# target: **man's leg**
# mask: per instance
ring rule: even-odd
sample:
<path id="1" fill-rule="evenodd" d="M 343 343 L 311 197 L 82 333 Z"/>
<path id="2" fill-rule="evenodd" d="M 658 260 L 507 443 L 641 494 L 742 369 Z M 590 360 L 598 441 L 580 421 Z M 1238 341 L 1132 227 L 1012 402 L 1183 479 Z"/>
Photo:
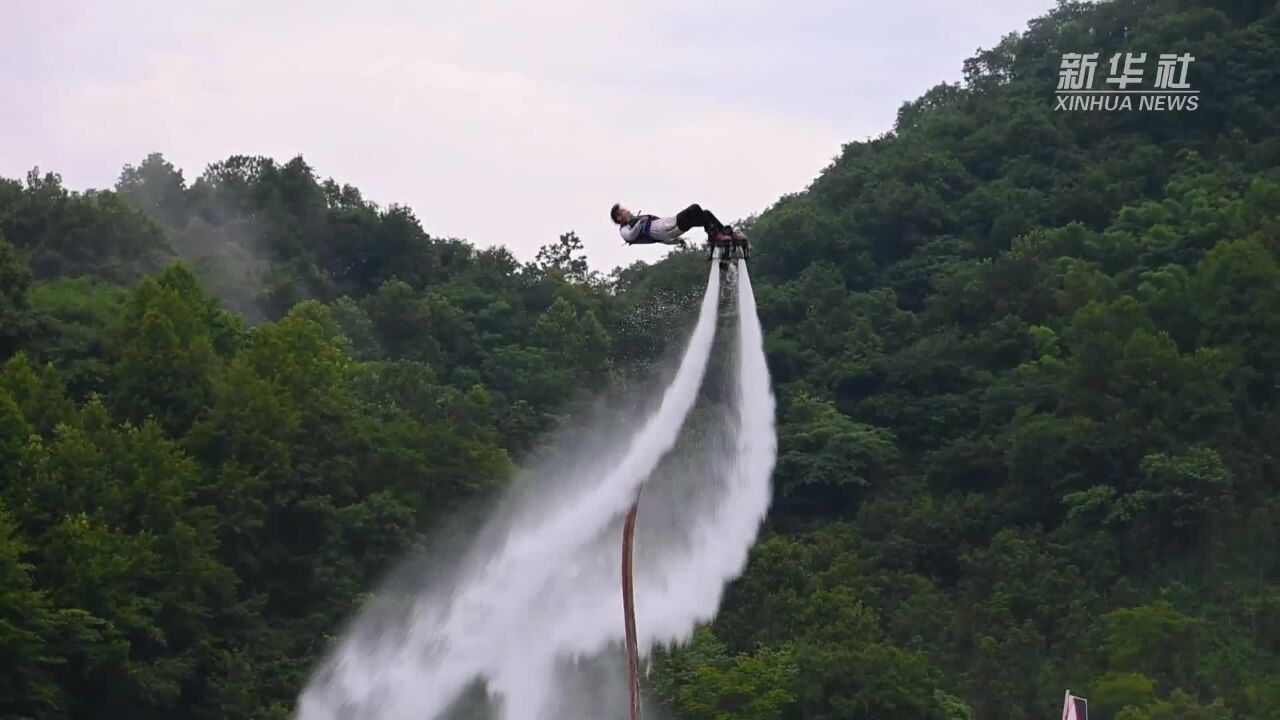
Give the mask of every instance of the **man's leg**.
<path id="1" fill-rule="evenodd" d="M 693 204 L 676 214 L 676 223 L 682 233 L 695 226 L 702 226 L 704 210 L 697 204 Z"/>
<path id="2" fill-rule="evenodd" d="M 677 225 L 683 233 L 692 227 L 702 227 L 710 233 L 724 227 L 710 212 L 705 210 L 699 205 L 695 203 L 676 214 Z"/>
<path id="3" fill-rule="evenodd" d="M 725 226 L 709 211 L 704 211 L 704 218 L 705 226 L 708 231 L 715 231 L 722 230 Z"/>

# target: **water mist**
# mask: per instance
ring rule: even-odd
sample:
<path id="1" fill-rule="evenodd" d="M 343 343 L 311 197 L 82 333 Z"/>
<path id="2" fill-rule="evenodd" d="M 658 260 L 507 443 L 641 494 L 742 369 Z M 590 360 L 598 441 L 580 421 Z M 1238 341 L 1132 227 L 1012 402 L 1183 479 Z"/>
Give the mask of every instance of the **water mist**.
<path id="1" fill-rule="evenodd" d="M 394 583 L 401 590 L 380 592 L 356 617 L 303 692 L 298 704 L 298 720 L 499 718 L 503 720 L 594 720 L 625 716 L 626 693 L 620 647 L 623 631 L 618 553 L 622 517 L 643 483 L 635 556 L 636 611 L 641 652 L 688 640 L 697 624 L 713 618 L 726 584 L 741 572 L 770 500 L 769 479 L 775 460 L 774 408 L 760 327 L 744 261 L 737 266 L 738 313 L 730 392 L 726 401 L 691 419 L 715 340 L 720 282 L 718 263 L 712 263 L 698 318 L 679 366 L 656 409 L 643 415 L 630 411 L 577 436 L 569 451 L 551 455 L 530 469 L 532 477 L 480 526 L 463 552 L 428 565 L 406 565 Z M 681 452 L 671 452 L 684 432 L 695 432 L 700 441 L 681 443 Z M 483 691 L 490 700 L 473 701 Z"/>

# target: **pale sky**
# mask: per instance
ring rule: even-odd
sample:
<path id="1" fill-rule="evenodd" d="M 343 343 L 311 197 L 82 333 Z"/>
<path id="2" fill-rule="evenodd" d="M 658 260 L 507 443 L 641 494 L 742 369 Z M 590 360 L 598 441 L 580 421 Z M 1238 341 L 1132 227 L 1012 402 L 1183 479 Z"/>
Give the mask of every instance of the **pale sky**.
<path id="1" fill-rule="evenodd" d="M 839 154 L 841 144 L 889 131 L 899 106 L 940 82 L 959 80 L 964 60 L 1051 9 L 1053 0 L 900 0 L 891 3 L 856 0 L 556 0 L 278 1 L 66 0 L 0 0 L 0 177 L 21 178 L 34 166 L 59 173 L 73 189 L 112 187 L 122 167 L 158 150 L 193 182 L 209 164 L 234 154 L 267 155 L 283 162 L 300 153 L 319 175 L 359 187 L 368 200 L 411 206 L 430 235 L 465 238 L 480 246 L 505 245 L 524 261 L 568 230 L 581 236 L 594 269 L 603 270 L 665 255 L 663 246 L 625 247 L 606 213 L 612 202 L 664 216 L 697 201 L 728 222 L 766 209 L 784 194 L 801 191 Z"/>

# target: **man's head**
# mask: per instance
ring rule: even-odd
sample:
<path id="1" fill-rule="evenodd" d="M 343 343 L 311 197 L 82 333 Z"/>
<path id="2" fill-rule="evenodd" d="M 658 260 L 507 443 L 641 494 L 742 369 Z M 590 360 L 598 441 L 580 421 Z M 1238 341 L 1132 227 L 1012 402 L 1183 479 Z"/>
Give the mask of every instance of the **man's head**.
<path id="1" fill-rule="evenodd" d="M 616 224 L 621 225 L 631 220 L 632 216 L 631 211 L 623 207 L 619 204 L 616 203 L 612 206 L 610 214 L 611 218 Z"/>

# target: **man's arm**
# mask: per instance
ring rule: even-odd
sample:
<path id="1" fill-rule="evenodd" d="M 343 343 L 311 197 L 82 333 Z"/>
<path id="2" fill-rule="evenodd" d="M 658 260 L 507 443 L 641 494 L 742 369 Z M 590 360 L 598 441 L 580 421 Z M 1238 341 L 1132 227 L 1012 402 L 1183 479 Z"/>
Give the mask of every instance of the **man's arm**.
<path id="1" fill-rule="evenodd" d="M 657 219 L 657 215 L 643 214 L 636 217 L 636 220 L 629 225 L 622 225 L 619 229 L 622 236 L 627 243 L 634 243 L 640 241 L 652 242 L 652 240 L 642 237 L 644 230 L 648 227 L 650 222 Z"/>
<path id="2" fill-rule="evenodd" d="M 634 242 L 639 237 L 641 226 L 643 220 L 634 223 L 621 225 L 619 227 L 619 231 L 625 242 L 630 243 Z"/>

